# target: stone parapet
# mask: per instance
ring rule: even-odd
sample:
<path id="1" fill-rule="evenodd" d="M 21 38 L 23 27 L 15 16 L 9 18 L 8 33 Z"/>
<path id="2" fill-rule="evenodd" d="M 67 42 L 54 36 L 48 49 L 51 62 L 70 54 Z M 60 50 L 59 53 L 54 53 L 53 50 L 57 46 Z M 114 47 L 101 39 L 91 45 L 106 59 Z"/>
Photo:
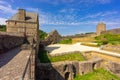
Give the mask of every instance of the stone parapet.
<path id="1" fill-rule="evenodd" d="M 0 35 L 0 53 L 6 52 L 7 51 L 20 45 L 23 44 L 24 38 L 25 37 L 11 35 L 7 35 L 3 34 L 5 35 L 1 34 Z"/>

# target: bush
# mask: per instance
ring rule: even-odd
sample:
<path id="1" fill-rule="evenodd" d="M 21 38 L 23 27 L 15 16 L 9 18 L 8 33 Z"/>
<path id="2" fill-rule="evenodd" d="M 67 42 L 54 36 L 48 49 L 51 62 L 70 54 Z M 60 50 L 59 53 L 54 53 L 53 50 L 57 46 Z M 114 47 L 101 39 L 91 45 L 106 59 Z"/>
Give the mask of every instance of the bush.
<path id="1" fill-rule="evenodd" d="M 63 39 L 58 43 L 63 44 L 72 44 L 72 39 L 70 38 L 68 39 Z"/>
<path id="2" fill-rule="evenodd" d="M 47 35 L 47 33 L 41 30 L 39 30 L 39 36 L 40 40 L 44 40 Z"/>

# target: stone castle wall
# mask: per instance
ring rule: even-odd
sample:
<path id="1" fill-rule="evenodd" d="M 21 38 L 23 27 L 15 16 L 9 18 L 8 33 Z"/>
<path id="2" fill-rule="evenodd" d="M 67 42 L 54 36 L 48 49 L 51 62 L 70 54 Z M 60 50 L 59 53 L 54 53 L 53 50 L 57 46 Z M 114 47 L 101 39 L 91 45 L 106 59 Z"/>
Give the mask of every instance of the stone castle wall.
<path id="1" fill-rule="evenodd" d="M 4 34 L 0 34 L 0 53 L 2 53 L 7 51 L 20 45 L 23 44 L 24 39 L 25 38 L 21 36 L 9 35 L 5 35 L 8 33 Z"/>
<path id="2" fill-rule="evenodd" d="M 76 74 L 84 75 L 85 74 L 91 72 L 95 69 L 97 69 L 101 67 L 101 64 L 102 60 L 100 57 L 99 59 L 95 59 L 93 60 L 80 62 L 78 61 L 66 61 L 51 63 L 38 63 L 36 69 L 36 79 L 41 80 L 73 80 Z"/>
<path id="3" fill-rule="evenodd" d="M 16 33 L 23 34 L 23 36 L 26 32 L 26 35 L 31 36 L 36 35 L 38 32 L 38 28 L 37 27 L 38 25 L 34 23 L 30 23 L 20 22 L 14 21 L 10 21 L 8 22 L 7 23 L 7 32 L 12 33 Z"/>
<path id="4" fill-rule="evenodd" d="M 110 51 L 117 52 L 119 53 L 120 51 L 120 46 L 114 45 L 105 45 L 101 47 L 101 49 Z"/>
<path id="5" fill-rule="evenodd" d="M 102 31 L 101 34 L 109 34 L 107 33 L 112 34 L 120 34 L 120 28 L 116 28 L 118 29 L 113 29 L 105 31 Z"/>

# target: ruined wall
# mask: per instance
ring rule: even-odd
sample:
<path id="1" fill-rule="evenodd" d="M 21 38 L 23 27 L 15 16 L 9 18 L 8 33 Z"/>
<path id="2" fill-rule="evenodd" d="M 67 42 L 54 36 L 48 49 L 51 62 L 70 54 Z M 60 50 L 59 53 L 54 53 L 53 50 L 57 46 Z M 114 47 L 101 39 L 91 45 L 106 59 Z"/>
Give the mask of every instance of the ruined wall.
<path id="1" fill-rule="evenodd" d="M 117 52 L 119 53 L 120 51 L 120 46 L 114 45 L 104 45 L 104 47 L 103 45 L 101 49 L 110 51 Z"/>
<path id="2" fill-rule="evenodd" d="M 109 34 L 107 33 L 112 34 L 120 34 L 120 28 L 116 28 L 118 29 L 113 29 L 105 31 L 102 31 L 101 34 Z"/>
<path id="3" fill-rule="evenodd" d="M 7 51 L 20 45 L 23 44 L 24 38 L 24 37 L 17 36 L 13 35 L 12 37 L 12 35 L 0 34 L 0 53 L 6 52 Z"/>
<path id="4" fill-rule="evenodd" d="M 46 45 L 58 43 L 61 39 L 61 37 L 59 33 L 58 34 L 57 30 L 53 30 L 53 31 L 49 33 L 47 37 L 46 36 L 45 40 L 41 42 L 42 44 Z"/>
<path id="5" fill-rule="evenodd" d="M 101 67 L 101 65 L 100 65 L 102 61 L 102 60 L 100 57 L 99 59 L 95 59 L 93 60 L 80 62 L 78 61 L 66 61 L 51 63 L 37 63 L 36 70 L 36 79 L 41 80 L 73 80 L 76 74 L 84 75 L 85 74 L 89 72 L 91 72 L 95 69 L 97 69 Z"/>
<path id="6" fill-rule="evenodd" d="M 120 62 L 114 62 L 110 61 L 108 65 L 108 67 L 109 71 L 115 74 L 119 77 L 120 77 Z"/>

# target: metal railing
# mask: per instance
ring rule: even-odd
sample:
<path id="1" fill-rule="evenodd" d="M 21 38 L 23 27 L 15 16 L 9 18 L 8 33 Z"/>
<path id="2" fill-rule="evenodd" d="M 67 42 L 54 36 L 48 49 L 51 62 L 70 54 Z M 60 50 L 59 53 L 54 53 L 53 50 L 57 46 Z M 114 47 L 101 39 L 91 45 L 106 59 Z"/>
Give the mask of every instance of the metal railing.
<path id="1" fill-rule="evenodd" d="M 35 80 L 35 50 L 33 48 L 31 52 L 28 60 L 25 68 L 22 76 L 21 80 Z"/>

